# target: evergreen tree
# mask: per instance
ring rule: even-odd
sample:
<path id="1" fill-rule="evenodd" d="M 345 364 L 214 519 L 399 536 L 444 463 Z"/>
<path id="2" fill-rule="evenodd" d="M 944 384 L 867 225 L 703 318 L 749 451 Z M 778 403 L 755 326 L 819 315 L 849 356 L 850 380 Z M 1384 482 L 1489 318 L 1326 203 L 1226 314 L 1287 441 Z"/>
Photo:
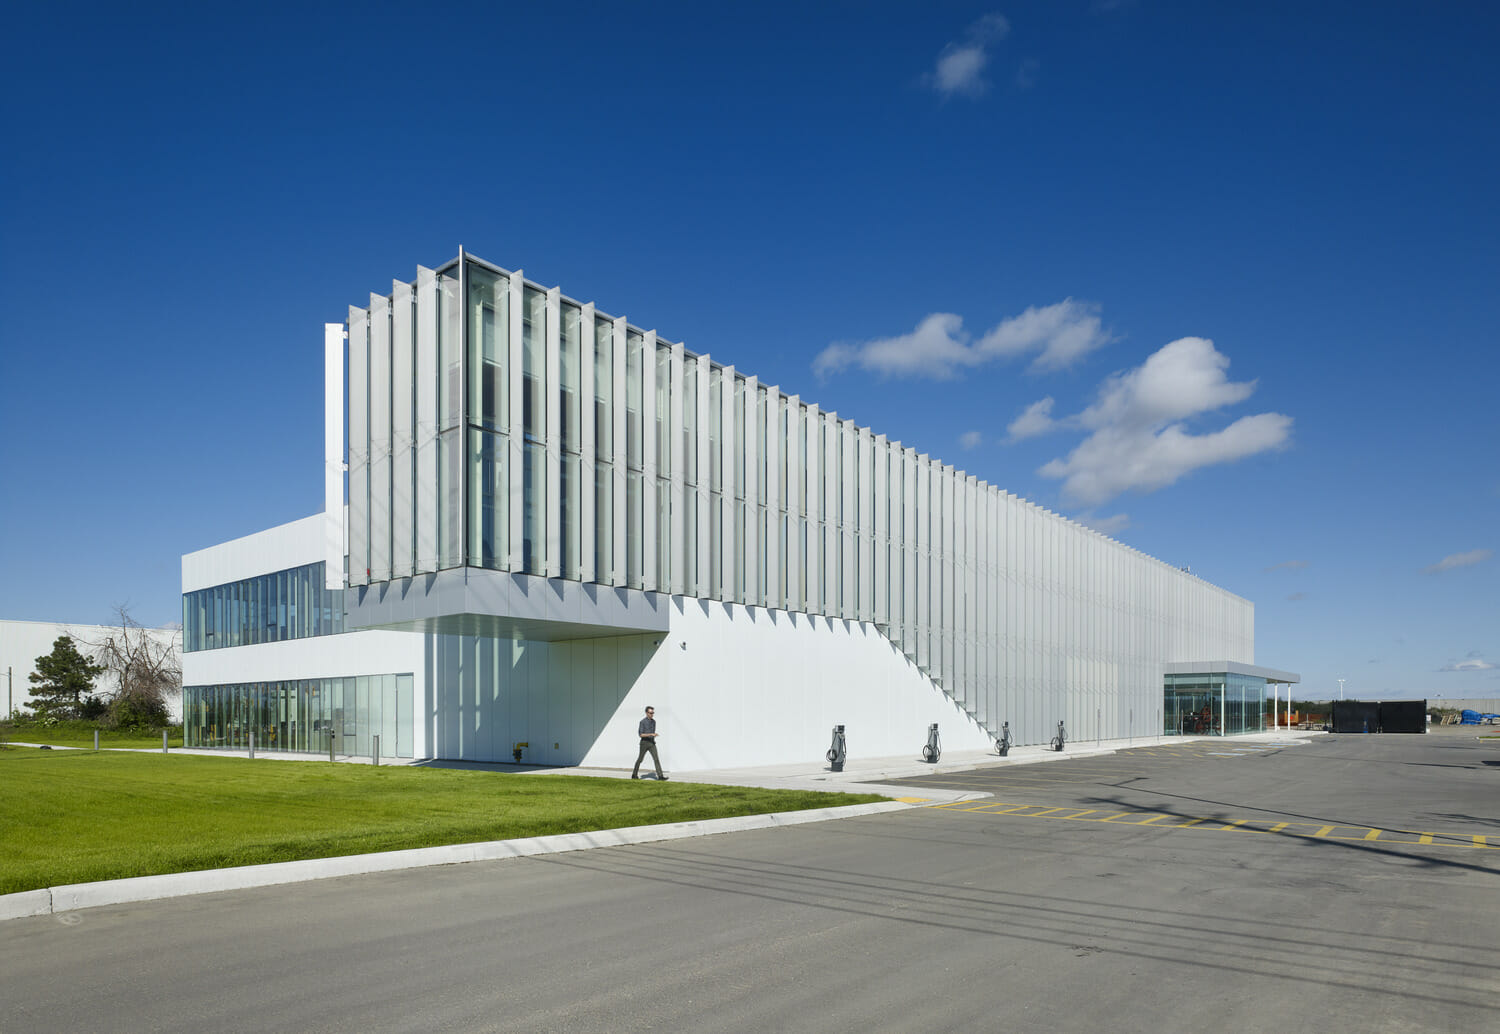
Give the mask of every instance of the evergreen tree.
<path id="1" fill-rule="evenodd" d="M 52 653 L 35 658 L 35 671 L 30 675 L 32 699 L 28 705 L 38 716 L 50 716 L 67 719 L 83 717 L 84 712 L 93 702 L 92 693 L 94 680 L 106 670 L 80 653 L 70 636 L 64 635 L 55 640 Z"/>

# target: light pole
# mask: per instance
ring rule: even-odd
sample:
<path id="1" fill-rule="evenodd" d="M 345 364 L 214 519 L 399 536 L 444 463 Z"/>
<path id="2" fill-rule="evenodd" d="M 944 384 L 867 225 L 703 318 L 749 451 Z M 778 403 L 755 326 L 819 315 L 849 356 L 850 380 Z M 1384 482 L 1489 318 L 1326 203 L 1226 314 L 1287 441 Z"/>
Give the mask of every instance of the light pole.
<path id="1" fill-rule="evenodd" d="M 1343 701 L 1344 699 L 1344 684 L 1346 680 L 1345 678 L 1340 678 L 1336 680 L 1340 686 L 1340 700 Z"/>

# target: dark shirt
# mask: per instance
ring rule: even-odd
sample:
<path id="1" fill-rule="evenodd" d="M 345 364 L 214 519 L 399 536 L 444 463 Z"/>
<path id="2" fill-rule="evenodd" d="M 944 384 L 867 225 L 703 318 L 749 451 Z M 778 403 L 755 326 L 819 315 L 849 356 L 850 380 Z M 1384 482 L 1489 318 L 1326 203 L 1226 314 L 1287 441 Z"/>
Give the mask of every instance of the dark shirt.
<path id="1" fill-rule="evenodd" d="M 639 725 L 639 735 L 643 738 L 656 732 L 656 723 L 654 718 L 647 717 L 642 719 Z"/>

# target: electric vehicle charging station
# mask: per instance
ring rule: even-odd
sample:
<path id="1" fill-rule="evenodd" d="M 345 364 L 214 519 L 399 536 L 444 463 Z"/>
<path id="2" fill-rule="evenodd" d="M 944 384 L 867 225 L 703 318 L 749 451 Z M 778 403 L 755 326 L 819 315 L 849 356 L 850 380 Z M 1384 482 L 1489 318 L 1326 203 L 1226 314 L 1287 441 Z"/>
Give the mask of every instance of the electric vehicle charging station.
<path id="1" fill-rule="evenodd" d="M 927 742 L 922 750 L 922 760 L 929 763 L 936 764 L 941 756 L 941 750 L 938 723 L 933 723 L 929 726 Z"/>
<path id="2" fill-rule="evenodd" d="M 830 763 L 832 772 L 842 772 L 847 755 L 847 747 L 845 737 L 845 726 L 841 724 L 833 726 L 832 743 L 825 756 Z"/>

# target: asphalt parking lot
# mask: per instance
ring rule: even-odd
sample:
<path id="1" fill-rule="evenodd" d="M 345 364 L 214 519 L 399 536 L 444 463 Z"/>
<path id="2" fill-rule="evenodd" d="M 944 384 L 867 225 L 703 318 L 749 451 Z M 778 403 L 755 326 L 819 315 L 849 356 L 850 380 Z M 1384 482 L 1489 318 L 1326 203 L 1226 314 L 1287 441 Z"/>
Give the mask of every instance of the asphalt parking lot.
<path id="1" fill-rule="evenodd" d="M 1296 746 L 1229 741 L 1166 746 L 1028 765 L 1001 764 L 905 782 L 915 798 L 930 782 L 993 796 L 825 823 L 231 892 L 9 921 L 0 942 L 0 1030 L 611 1031 L 630 1029 L 714 1031 L 1205 1031 L 1494 1031 L 1500 1023 L 1500 793 L 1500 741 L 1479 741 L 1471 731 L 1417 736 L 1319 737 Z"/>

